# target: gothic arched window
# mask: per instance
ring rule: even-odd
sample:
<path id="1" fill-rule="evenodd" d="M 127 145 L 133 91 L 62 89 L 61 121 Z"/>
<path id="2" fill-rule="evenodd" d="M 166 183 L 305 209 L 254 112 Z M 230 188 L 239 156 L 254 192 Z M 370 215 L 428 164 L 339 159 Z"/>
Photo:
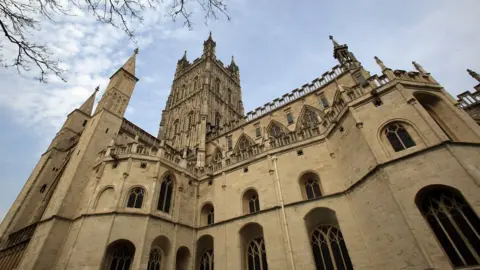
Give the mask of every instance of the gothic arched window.
<path id="1" fill-rule="evenodd" d="M 130 190 L 127 203 L 127 207 L 130 208 L 142 208 L 142 206 L 144 195 L 145 192 L 143 188 L 139 187 L 137 187 Z"/>
<path id="2" fill-rule="evenodd" d="M 221 162 L 222 156 L 222 154 L 220 150 L 218 149 L 217 149 L 214 154 L 213 159 L 214 162 L 217 163 Z"/>
<path id="3" fill-rule="evenodd" d="M 193 81 L 193 87 L 192 91 L 193 91 L 197 90 L 198 86 L 198 76 L 196 76 Z"/>
<path id="4" fill-rule="evenodd" d="M 424 216 L 442 247 L 452 263 L 455 267 L 476 266 L 480 266 L 480 220 L 478 216 L 468 204 L 460 193 L 452 188 L 444 186 L 425 187 L 422 196 L 417 195 L 416 203 L 420 210 Z"/>
<path id="5" fill-rule="evenodd" d="M 258 194 L 255 189 L 248 189 L 244 194 L 242 200 L 243 198 L 243 209 L 245 214 L 255 213 L 256 212 L 260 211 L 260 205 L 259 198 Z"/>
<path id="6" fill-rule="evenodd" d="M 210 225 L 214 223 L 214 208 L 212 207 L 208 213 L 207 216 L 207 225 Z"/>
<path id="7" fill-rule="evenodd" d="M 162 182 L 160 189 L 159 199 L 158 201 L 157 210 L 167 213 L 169 213 L 170 207 L 171 207 L 173 188 L 173 182 L 169 173 L 167 176 L 165 176 Z"/>
<path id="8" fill-rule="evenodd" d="M 341 231 L 333 225 L 321 225 L 312 231 L 311 238 L 311 244 L 314 256 L 316 268 L 319 269 L 340 269 L 353 270 L 353 267 Z"/>
<path id="9" fill-rule="evenodd" d="M 174 134 L 177 134 L 179 131 L 179 121 L 177 118 L 174 122 Z"/>
<path id="10" fill-rule="evenodd" d="M 228 90 L 228 97 L 227 98 L 228 104 L 232 104 L 232 92 L 230 88 Z"/>
<path id="11" fill-rule="evenodd" d="M 267 261 L 265 246 L 263 237 L 259 237 L 254 239 L 249 243 L 247 253 L 248 258 L 247 259 L 248 270 L 268 270 L 268 266 Z"/>
<path id="12" fill-rule="evenodd" d="M 217 78 L 215 81 L 214 86 L 214 90 L 216 93 L 220 93 L 220 86 L 221 82 L 220 79 Z"/>
<path id="13" fill-rule="evenodd" d="M 269 131 L 269 135 L 276 138 L 281 136 L 283 133 L 282 128 L 276 124 L 274 123 L 270 126 Z"/>
<path id="14" fill-rule="evenodd" d="M 388 125 L 385 129 L 385 134 L 391 145 L 395 151 L 396 152 L 401 151 L 408 148 L 413 147 L 416 145 L 415 143 L 403 125 L 399 123 L 393 123 Z"/>
<path id="15" fill-rule="evenodd" d="M 249 146 L 250 144 L 248 140 L 245 136 L 242 136 L 239 140 L 238 145 L 238 149 L 242 151 L 246 150 Z"/>
<path id="16" fill-rule="evenodd" d="M 214 208 L 212 204 L 211 203 L 207 203 L 206 206 L 205 204 L 201 210 L 200 222 L 202 226 L 210 225 L 214 223 Z"/>
<path id="17" fill-rule="evenodd" d="M 113 269 L 118 270 L 131 270 L 131 264 L 134 258 L 135 247 L 130 241 L 126 240 L 118 240 L 109 245 L 107 249 L 105 262 L 104 267 L 105 270 L 109 270 Z"/>
<path id="18" fill-rule="evenodd" d="M 213 248 L 212 250 L 208 250 L 204 252 L 200 260 L 200 270 L 214 270 L 214 255 Z"/>
<path id="19" fill-rule="evenodd" d="M 303 190 L 302 192 L 304 196 L 304 199 L 311 199 L 316 198 L 322 196 L 321 191 L 319 179 L 318 175 L 312 172 L 309 172 L 305 174 L 300 178 L 300 185 Z"/>
<path id="20" fill-rule="evenodd" d="M 148 268 L 148 270 L 160 270 L 162 269 L 161 265 L 162 261 L 162 256 L 161 252 L 159 248 L 152 248 L 149 255 Z"/>
<path id="21" fill-rule="evenodd" d="M 303 114 L 302 119 L 302 125 L 305 127 L 310 127 L 315 126 L 318 122 L 317 113 L 310 109 L 306 109 Z"/>

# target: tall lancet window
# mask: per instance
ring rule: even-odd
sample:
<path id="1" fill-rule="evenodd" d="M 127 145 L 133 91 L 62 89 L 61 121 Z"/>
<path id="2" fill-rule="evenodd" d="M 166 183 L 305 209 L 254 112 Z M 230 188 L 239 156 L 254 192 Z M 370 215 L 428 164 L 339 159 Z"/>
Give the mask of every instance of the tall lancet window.
<path id="1" fill-rule="evenodd" d="M 248 257 L 247 261 L 248 265 L 248 270 L 268 270 L 267 258 L 266 253 L 264 241 L 263 237 L 258 237 L 260 238 L 253 239 L 250 243 L 248 247 Z"/>
<path id="2" fill-rule="evenodd" d="M 157 210 L 167 213 L 171 212 L 170 211 L 171 206 L 173 189 L 173 185 L 172 176 L 169 174 L 164 177 L 164 178 L 161 185 L 160 190 L 159 198 L 157 208 Z"/>

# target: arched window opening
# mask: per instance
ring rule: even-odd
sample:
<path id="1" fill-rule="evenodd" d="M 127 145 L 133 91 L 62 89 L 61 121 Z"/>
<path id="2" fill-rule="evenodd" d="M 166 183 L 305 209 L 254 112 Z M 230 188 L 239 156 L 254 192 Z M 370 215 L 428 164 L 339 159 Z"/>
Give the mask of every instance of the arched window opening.
<path id="1" fill-rule="evenodd" d="M 240 231 L 241 241 L 241 247 L 243 259 L 242 262 L 242 269 L 247 270 L 268 270 L 267 254 L 265 244 L 263 233 L 263 228 L 259 224 L 255 223 L 249 223 L 243 227 Z"/>
<path id="2" fill-rule="evenodd" d="M 312 127 L 318 124 L 319 121 L 318 120 L 317 113 L 312 110 L 307 108 L 304 112 L 301 119 L 302 121 L 302 126 L 303 128 Z"/>
<path id="3" fill-rule="evenodd" d="M 388 125 L 385 129 L 385 134 L 391 145 L 395 151 L 396 152 L 398 152 L 408 148 L 416 146 L 416 144 L 410 135 L 402 124 L 398 123 L 393 123 Z"/>
<path id="4" fill-rule="evenodd" d="M 243 209 L 245 214 L 255 213 L 256 212 L 260 211 L 260 205 L 258 193 L 253 189 L 249 189 L 244 193 L 243 198 Z"/>
<path id="5" fill-rule="evenodd" d="M 217 93 L 220 93 L 220 86 L 221 82 L 220 79 L 217 78 L 215 81 L 214 87 L 214 91 Z"/>
<path id="6" fill-rule="evenodd" d="M 160 190 L 159 198 L 157 206 L 157 210 L 167 213 L 169 213 L 172 202 L 173 184 L 172 176 L 169 174 L 164 177 L 164 178 L 161 185 Z"/>
<path id="7" fill-rule="evenodd" d="M 144 195 L 145 192 L 143 188 L 139 187 L 137 187 L 130 190 L 127 203 L 127 207 L 130 208 L 141 208 L 142 206 Z"/>
<path id="8" fill-rule="evenodd" d="M 220 150 L 218 149 L 217 149 L 214 154 L 213 157 L 213 162 L 216 163 L 220 163 L 222 159 L 222 154 Z"/>
<path id="9" fill-rule="evenodd" d="M 283 133 L 283 131 L 281 127 L 275 123 L 274 123 L 270 126 L 269 131 L 269 135 L 272 137 L 276 138 L 280 137 Z"/>
<path id="10" fill-rule="evenodd" d="M 193 91 L 194 91 L 198 89 L 198 77 L 197 75 L 194 79 L 193 86 Z"/>
<path id="11" fill-rule="evenodd" d="M 305 174 L 300 178 L 300 183 L 301 187 L 303 190 L 303 195 L 304 199 L 313 199 L 322 196 L 322 192 L 321 191 L 319 178 L 317 174 L 310 172 L 309 172 Z"/>
<path id="12" fill-rule="evenodd" d="M 200 270 L 213 270 L 214 268 L 214 257 L 213 250 L 208 250 L 206 251 L 205 251 L 201 259 L 200 264 Z"/>
<path id="13" fill-rule="evenodd" d="M 429 114 L 436 123 L 440 128 L 447 136 L 451 141 L 465 140 L 469 141 L 478 140 L 476 135 L 471 128 L 457 113 L 454 108 L 453 104 L 448 103 L 441 98 L 433 94 L 427 93 L 414 93 L 414 96 L 422 106 Z"/>
<path id="14" fill-rule="evenodd" d="M 204 270 L 213 270 L 214 268 L 214 241 L 212 236 L 208 235 L 204 235 L 199 238 L 197 242 L 196 255 L 196 265 L 195 269 Z"/>
<path id="15" fill-rule="evenodd" d="M 107 248 L 105 263 L 103 269 L 106 270 L 130 270 L 132 262 L 134 258 L 135 251 L 135 247 L 130 241 L 126 240 L 117 240 L 109 245 Z"/>
<path id="16" fill-rule="evenodd" d="M 179 121 L 177 118 L 174 122 L 174 134 L 178 134 L 179 130 Z"/>
<path id="17" fill-rule="evenodd" d="M 188 94 L 187 90 L 187 86 L 184 84 L 182 87 L 182 97 L 185 98 L 186 98 Z"/>
<path id="18" fill-rule="evenodd" d="M 247 149 L 250 145 L 250 141 L 244 136 L 241 136 L 238 142 L 238 150 L 243 151 L 247 150 Z"/>
<path id="19" fill-rule="evenodd" d="M 338 269 L 353 270 L 353 267 L 344 238 L 339 227 L 335 212 L 327 208 L 315 208 L 308 213 L 304 218 L 309 236 L 316 269 Z"/>
<path id="20" fill-rule="evenodd" d="M 476 266 L 480 266 L 480 220 L 478 216 L 466 201 L 460 192 L 450 187 L 438 185 L 424 187 L 416 196 L 416 203 L 436 237 L 442 247 L 452 263 L 455 267 Z"/>
<path id="21" fill-rule="evenodd" d="M 228 104 L 232 104 L 232 92 L 230 88 L 228 90 L 228 97 L 227 98 Z"/>
<path id="22" fill-rule="evenodd" d="M 40 193 L 44 193 L 46 189 L 47 185 L 45 184 L 43 184 L 40 189 Z"/>
<path id="23" fill-rule="evenodd" d="M 177 250 L 176 258 L 176 262 L 175 269 L 178 270 L 188 270 L 190 266 L 190 252 L 188 248 L 183 246 Z"/>
<path id="24" fill-rule="evenodd" d="M 161 267 L 162 263 L 162 256 L 161 252 L 159 248 L 154 248 L 150 250 L 148 265 L 148 270 L 159 270 L 163 267 Z"/>
<path id="25" fill-rule="evenodd" d="M 200 221 L 201 225 L 205 225 L 204 226 L 213 224 L 214 222 L 214 209 L 213 205 L 209 203 L 204 206 L 203 207 L 201 211 L 201 219 Z"/>

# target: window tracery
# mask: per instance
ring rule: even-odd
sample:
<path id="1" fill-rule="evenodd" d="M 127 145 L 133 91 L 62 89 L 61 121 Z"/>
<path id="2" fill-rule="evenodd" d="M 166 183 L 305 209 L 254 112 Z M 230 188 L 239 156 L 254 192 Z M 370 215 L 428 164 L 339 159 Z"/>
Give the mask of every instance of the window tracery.
<path id="1" fill-rule="evenodd" d="M 173 182 L 171 178 L 171 175 L 166 175 L 163 180 L 160 188 L 159 201 L 158 200 L 157 210 L 167 213 L 169 213 L 170 207 L 171 207 L 173 188 Z"/>
<path id="2" fill-rule="evenodd" d="M 398 123 L 393 123 L 388 125 L 385 129 L 385 134 L 388 140 L 395 151 L 396 152 L 398 152 L 406 149 L 412 147 L 416 146 L 416 144 L 413 140 L 410 135 L 402 124 Z"/>
<path id="3" fill-rule="evenodd" d="M 142 206 L 143 201 L 144 197 L 144 193 L 145 193 L 144 189 L 140 187 L 136 187 L 136 188 L 131 189 L 128 197 L 127 206 L 129 208 L 141 208 Z"/>

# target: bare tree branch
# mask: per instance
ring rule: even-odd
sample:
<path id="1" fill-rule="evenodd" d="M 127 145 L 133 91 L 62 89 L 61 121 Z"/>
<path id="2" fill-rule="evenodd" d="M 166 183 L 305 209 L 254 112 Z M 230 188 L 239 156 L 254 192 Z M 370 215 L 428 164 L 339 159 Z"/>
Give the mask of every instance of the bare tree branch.
<path id="1" fill-rule="evenodd" d="M 16 46 L 16 55 L 11 64 L 0 54 L 0 64 L 6 67 L 15 67 L 18 72 L 32 70 L 32 66 L 40 71 L 36 78 L 41 82 L 47 82 L 48 76 L 53 75 L 65 81 L 64 75 L 67 70 L 61 69 L 59 60 L 52 60 L 52 54 L 46 45 L 38 44 L 30 40 L 29 34 L 40 31 L 39 26 L 42 20 L 54 21 L 55 15 L 69 15 L 70 10 L 66 9 L 56 0 L 0 0 L 0 33 L 4 34 L 2 39 Z M 85 10 L 94 15 L 97 20 L 104 24 L 108 24 L 123 30 L 130 39 L 135 42 L 135 29 L 132 29 L 131 22 L 143 23 L 142 13 L 147 9 L 158 10 L 159 5 L 164 4 L 162 0 L 66 0 L 78 9 Z M 225 2 L 227 0 L 173 0 L 172 4 L 168 8 L 167 15 L 175 21 L 180 16 L 184 21 L 184 26 L 193 29 L 193 23 L 191 18 L 190 3 L 199 5 L 205 14 L 204 18 L 206 23 L 211 19 L 218 19 L 220 14 L 230 20 Z M 0 44 L 0 52 L 4 51 L 4 44 Z"/>

